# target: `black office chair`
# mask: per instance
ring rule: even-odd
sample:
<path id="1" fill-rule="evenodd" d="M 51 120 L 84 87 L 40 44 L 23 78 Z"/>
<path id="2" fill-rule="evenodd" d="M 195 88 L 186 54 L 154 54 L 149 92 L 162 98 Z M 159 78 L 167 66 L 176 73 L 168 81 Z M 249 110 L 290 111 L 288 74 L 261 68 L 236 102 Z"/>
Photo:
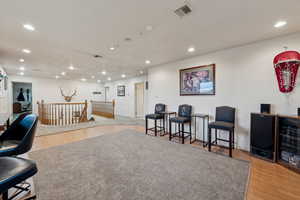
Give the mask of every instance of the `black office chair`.
<path id="1" fill-rule="evenodd" d="M 23 114 L 25 115 L 20 115 L 16 120 L 16 121 L 12 123 L 9 127 L 0 137 L 0 157 L 7 156 L 15 156 L 23 154 L 29 151 L 32 147 L 33 142 L 35 135 L 36 128 L 38 120 L 37 116 L 33 114 Z M 11 143 L 15 146 L 13 148 L 9 148 L 9 147 Z M 9 146 L 4 145 L 9 143 Z"/>
<path id="2" fill-rule="evenodd" d="M 155 107 L 155 113 L 153 114 L 149 114 L 145 116 L 146 129 L 146 133 L 147 135 L 149 130 L 150 131 L 154 132 L 154 135 L 157 136 L 158 131 L 162 137 L 162 132 L 165 133 L 165 115 L 162 113 L 166 111 L 166 105 L 164 104 L 156 104 Z M 148 119 L 150 119 L 154 120 L 154 127 L 150 128 L 148 128 Z M 157 123 L 157 119 L 158 120 L 160 121 L 160 125 L 158 127 Z M 163 125 L 161 125 L 161 121 L 163 121 Z"/>
<path id="3" fill-rule="evenodd" d="M 31 149 L 33 142 L 36 128 L 38 120 L 37 116 L 33 114 L 28 114 L 22 115 L 0 136 L 0 144 L 1 142 L 0 151 L 0 192 L 2 195 L 4 200 L 11 199 L 15 198 L 18 195 L 23 192 L 30 192 L 30 184 L 23 182 L 32 176 L 37 173 L 37 169 L 36 164 L 32 161 L 26 159 L 15 157 L 27 152 Z M 8 190 L 13 187 L 19 190 L 12 196 L 8 199 Z M 35 195 L 31 197 L 26 199 L 34 199 Z M 17 185 L 23 183 L 24 186 L 19 186 Z"/>
<path id="4" fill-rule="evenodd" d="M 191 127 L 191 121 L 192 107 L 191 105 L 183 104 L 185 105 L 180 105 L 178 109 L 178 114 L 176 117 L 170 118 L 169 123 L 169 140 L 171 141 L 173 137 L 178 137 L 182 139 L 182 144 L 184 144 L 184 142 L 185 138 L 189 137 L 190 139 L 190 143 L 192 142 Z M 172 123 L 178 124 L 178 132 L 172 133 Z M 187 122 L 189 125 L 189 132 L 185 132 L 184 130 L 184 126 Z"/>
<path id="5" fill-rule="evenodd" d="M 232 157 L 232 149 L 234 149 L 234 138 L 235 118 L 235 108 L 230 107 L 226 106 L 221 106 L 223 107 L 217 107 L 216 110 L 216 117 L 215 122 L 213 122 L 209 123 L 208 128 L 208 148 L 210 152 L 211 150 L 211 145 L 213 144 L 217 145 L 219 140 L 220 141 L 227 142 L 229 143 L 229 156 Z M 217 130 L 221 130 L 228 131 L 229 133 L 229 140 L 218 138 L 217 134 Z M 211 129 L 215 129 L 215 141 L 211 143 Z"/>

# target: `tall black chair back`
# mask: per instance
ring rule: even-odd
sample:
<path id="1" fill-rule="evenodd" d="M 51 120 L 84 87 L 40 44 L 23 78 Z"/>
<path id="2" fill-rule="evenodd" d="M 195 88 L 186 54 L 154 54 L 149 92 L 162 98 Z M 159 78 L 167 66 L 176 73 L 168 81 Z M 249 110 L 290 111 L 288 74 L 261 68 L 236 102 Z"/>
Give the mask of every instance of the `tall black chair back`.
<path id="1" fill-rule="evenodd" d="M 162 114 L 160 113 L 165 112 L 166 108 L 166 105 L 164 104 L 156 104 L 155 107 L 155 114 Z"/>
<path id="2" fill-rule="evenodd" d="M 191 144 L 192 142 L 191 122 L 192 118 L 192 106 L 187 104 L 182 104 L 184 105 L 179 105 L 178 110 L 177 117 L 170 118 L 169 123 L 169 139 L 171 142 L 172 138 L 177 137 L 181 138 L 181 141 L 183 145 L 184 143 L 185 138 L 189 137 L 190 141 Z M 176 123 L 178 126 L 178 132 L 172 133 L 172 123 Z M 184 126 L 187 122 L 189 125 L 189 131 L 184 131 L 185 126 Z"/>
<path id="3" fill-rule="evenodd" d="M 20 140 L 24 137 L 24 133 L 23 133 L 20 131 L 16 131 L 17 124 L 19 124 L 22 119 L 26 117 L 29 113 L 24 113 L 20 115 L 19 115 L 16 120 L 14 120 L 12 124 L 6 129 L 8 130 L 4 132 L 0 137 L 0 139 L 1 141 L 6 140 Z M 11 130 L 9 129 L 13 129 L 14 130 L 14 134 L 11 134 Z"/>
<path id="4" fill-rule="evenodd" d="M 155 107 L 154 114 L 147 114 L 145 117 L 145 133 L 148 134 L 148 131 L 154 132 L 154 135 L 157 136 L 158 131 L 162 137 L 165 133 L 165 117 L 166 105 L 161 103 L 159 103 L 155 105 Z M 150 128 L 148 128 L 148 119 L 154 120 L 154 127 Z M 159 121 L 160 123 L 161 124 L 157 125 L 157 121 Z M 162 120 L 163 122 L 162 124 L 161 122 Z"/>
<path id="5" fill-rule="evenodd" d="M 221 121 L 231 123 L 233 123 L 234 125 L 235 121 L 235 108 L 230 107 L 226 106 L 220 106 L 222 107 L 217 107 L 216 110 L 216 120 L 214 121 Z"/>
<path id="6" fill-rule="evenodd" d="M 187 104 L 182 104 L 184 105 L 180 105 L 178 109 L 178 116 L 181 117 L 191 118 L 192 110 L 192 106 Z"/>
<path id="7" fill-rule="evenodd" d="M 14 122 L 3 134 L 5 135 L 1 135 L 0 140 L 4 140 L 8 139 L 3 137 L 5 136 L 12 135 L 17 135 L 16 138 L 22 137 L 20 141 L 16 147 L 10 148 L 4 150 L 0 150 L 0 156 L 14 156 L 26 153 L 27 152 L 32 148 L 33 141 L 35 136 L 36 126 L 37 126 L 38 118 L 35 114 L 28 114 L 24 116 L 22 116 L 23 118 Z"/>

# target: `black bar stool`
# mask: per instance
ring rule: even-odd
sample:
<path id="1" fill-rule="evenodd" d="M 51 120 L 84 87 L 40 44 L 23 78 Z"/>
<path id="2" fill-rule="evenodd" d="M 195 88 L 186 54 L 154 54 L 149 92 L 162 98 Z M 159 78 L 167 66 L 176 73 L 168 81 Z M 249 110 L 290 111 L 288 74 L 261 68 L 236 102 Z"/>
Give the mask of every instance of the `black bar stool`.
<path id="1" fill-rule="evenodd" d="M 154 133 L 156 137 L 158 132 L 159 132 L 161 136 L 162 131 L 163 132 L 165 133 L 165 117 L 163 113 L 164 113 L 166 109 L 166 105 L 164 104 L 156 104 L 155 107 L 155 113 L 153 114 L 149 114 L 145 116 L 146 129 L 146 133 L 147 135 L 149 130 L 150 131 L 154 132 Z M 154 127 L 150 128 L 148 128 L 148 119 L 150 119 L 154 120 Z M 160 122 L 159 127 L 157 124 L 157 120 L 159 120 Z M 163 122 L 163 126 L 161 122 L 161 121 L 162 120 Z"/>
<path id="2" fill-rule="evenodd" d="M 229 156 L 232 157 L 232 149 L 234 149 L 234 138 L 235 118 L 235 108 L 230 107 L 226 106 L 221 106 L 223 107 L 217 107 L 216 110 L 216 118 L 215 122 L 213 122 L 209 123 L 208 128 L 209 129 L 208 134 L 208 148 L 210 152 L 211 150 L 211 145 L 213 144 L 217 145 L 218 143 L 218 139 L 219 141 L 228 142 L 229 144 Z M 217 130 L 223 130 L 229 132 L 229 140 L 222 139 L 217 137 Z M 215 129 L 215 141 L 211 143 L 211 129 Z"/>
<path id="3" fill-rule="evenodd" d="M 178 137 L 182 139 L 182 144 L 184 144 L 184 142 L 185 138 L 189 137 L 190 139 L 190 143 L 192 142 L 191 123 L 192 106 L 191 105 L 183 104 L 185 105 L 180 105 L 178 109 L 178 116 L 176 117 L 171 118 L 169 121 L 169 140 L 171 141 L 173 137 Z M 172 123 L 178 124 L 178 132 L 172 133 Z M 184 126 L 187 122 L 189 125 L 189 132 L 185 132 L 184 130 Z"/>
<path id="4" fill-rule="evenodd" d="M 32 147 L 35 136 L 36 127 L 38 122 L 38 118 L 36 115 L 27 113 L 19 116 L 8 128 L 0 137 L 0 170 L 1 168 L 0 177 L 0 193 L 2 193 L 2 200 L 9 200 L 13 199 L 23 192 L 29 193 L 31 185 L 24 180 L 36 174 L 37 170 L 36 164 L 32 161 L 25 159 L 16 157 L 19 155 L 21 155 L 29 151 Z M 8 190 L 13 187 L 19 190 L 10 197 L 8 197 Z M 31 199 L 35 199 L 35 195 L 32 196 L 25 199 Z"/>

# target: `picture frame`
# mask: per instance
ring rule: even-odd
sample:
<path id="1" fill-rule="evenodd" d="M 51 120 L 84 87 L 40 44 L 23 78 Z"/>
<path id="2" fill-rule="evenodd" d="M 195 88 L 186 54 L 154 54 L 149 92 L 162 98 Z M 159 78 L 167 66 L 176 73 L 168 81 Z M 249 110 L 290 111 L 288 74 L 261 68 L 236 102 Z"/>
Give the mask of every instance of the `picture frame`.
<path id="1" fill-rule="evenodd" d="M 179 70 L 180 90 L 180 96 L 205 95 L 215 95 L 216 82 L 215 79 L 215 69 L 216 65 L 214 64 L 209 64 L 211 65 L 206 65 L 193 67 Z"/>
<path id="2" fill-rule="evenodd" d="M 125 85 L 120 85 L 118 86 L 117 87 L 117 96 L 125 96 Z"/>

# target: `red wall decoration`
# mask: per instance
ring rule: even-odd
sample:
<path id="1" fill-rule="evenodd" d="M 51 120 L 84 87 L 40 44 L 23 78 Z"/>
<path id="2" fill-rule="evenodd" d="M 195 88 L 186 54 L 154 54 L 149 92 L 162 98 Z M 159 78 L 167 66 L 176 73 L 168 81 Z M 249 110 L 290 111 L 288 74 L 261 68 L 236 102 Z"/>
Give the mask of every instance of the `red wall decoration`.
<path id="1" fill-rule="evenodd" d="M 297 74 L 300 64 L 300 53 L 299 53 L 295 51 L 286 51 L 279 54 L 275 57 L 273 62 L 278 82 L 279 88 L 279 90 L 283 93 L 288 93 L 292 91 L 294 89 L 296 81 Z"/>

